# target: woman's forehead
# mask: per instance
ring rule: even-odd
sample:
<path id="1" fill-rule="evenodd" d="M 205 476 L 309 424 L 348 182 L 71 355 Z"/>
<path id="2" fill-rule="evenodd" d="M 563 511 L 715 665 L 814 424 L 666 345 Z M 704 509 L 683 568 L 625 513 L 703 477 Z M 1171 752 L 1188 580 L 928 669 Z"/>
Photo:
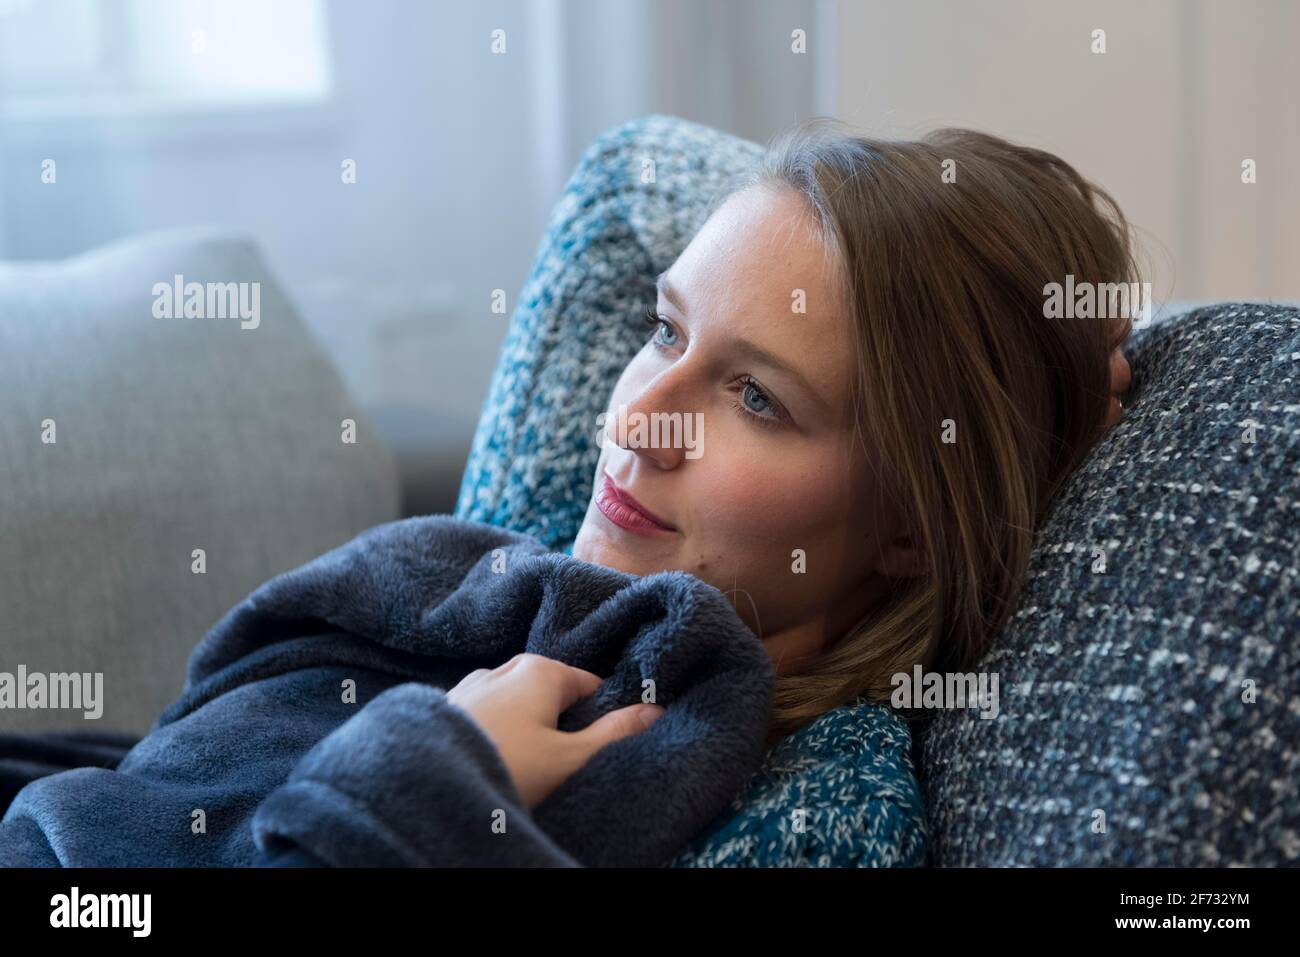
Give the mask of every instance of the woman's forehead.
<path id="1" fill-rule="evenodd" d="M 753 187 L 733 194 L 705 223 L 668 272 L 671 284 L 687 295 L 697 286 L 700 294 L 722 295 L 742 301 L 747 308 L 765 304 L 798 317 L 808 301 L 816 301 L 822 310 L 839 303 L 840 279 L 836 249 L 823 241 L 818 222 L 807 202 L 793 191 Z"/>

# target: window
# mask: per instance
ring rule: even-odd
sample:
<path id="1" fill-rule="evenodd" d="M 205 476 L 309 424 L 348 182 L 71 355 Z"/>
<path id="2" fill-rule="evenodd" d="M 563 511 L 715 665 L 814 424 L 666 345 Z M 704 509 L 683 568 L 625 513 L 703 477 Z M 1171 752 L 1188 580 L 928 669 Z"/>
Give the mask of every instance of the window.
<path id="1" fill-rule="evenodd" d="M 320 103 L 331 92 L 322 0 L 38 0 L 0 0 L 0 109 L 6 119 L 40 118 L 118 113 L 190 112 Z"/>

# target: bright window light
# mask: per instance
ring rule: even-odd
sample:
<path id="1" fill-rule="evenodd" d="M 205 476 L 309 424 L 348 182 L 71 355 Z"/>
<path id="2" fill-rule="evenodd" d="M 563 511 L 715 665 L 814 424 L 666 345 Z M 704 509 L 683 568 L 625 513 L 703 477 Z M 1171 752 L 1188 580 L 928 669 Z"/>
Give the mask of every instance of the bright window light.
<path id="1" fill-rule="evenodd" d="M 330 84 L 322 0 L 36 0 L 0 0 L 0 102 L 7 117 L 110 112 L 182 111 L 320 102 L 328 96 Z"/>

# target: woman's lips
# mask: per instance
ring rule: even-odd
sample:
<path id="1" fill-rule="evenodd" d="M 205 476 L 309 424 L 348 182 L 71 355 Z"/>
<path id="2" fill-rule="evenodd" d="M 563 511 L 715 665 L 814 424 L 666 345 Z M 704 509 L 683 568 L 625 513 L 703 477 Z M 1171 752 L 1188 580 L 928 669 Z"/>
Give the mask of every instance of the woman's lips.
<path id="1" fill-rule="evenodd" d="M 619 488 L 604 471 L 596 496 L 596 506 L 612 523 L 627 530 L 643 534 L 656 534 L 677 531 L 674 527 L 656 517 L 642 506 L 629 494 Z"/>

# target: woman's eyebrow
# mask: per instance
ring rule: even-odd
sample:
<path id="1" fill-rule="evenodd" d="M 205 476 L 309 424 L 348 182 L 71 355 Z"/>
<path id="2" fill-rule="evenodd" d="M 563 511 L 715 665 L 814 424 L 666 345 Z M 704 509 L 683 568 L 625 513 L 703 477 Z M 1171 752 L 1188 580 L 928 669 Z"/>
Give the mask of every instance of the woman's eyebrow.
<path id="1" fill-rule="evenodd" d="M 680 311 L 685 312 L 685 308 L 679 293 L 667 277 L 667 269 L 656 277 L 656 289 L 658 294 L 669 301 Z"/>

